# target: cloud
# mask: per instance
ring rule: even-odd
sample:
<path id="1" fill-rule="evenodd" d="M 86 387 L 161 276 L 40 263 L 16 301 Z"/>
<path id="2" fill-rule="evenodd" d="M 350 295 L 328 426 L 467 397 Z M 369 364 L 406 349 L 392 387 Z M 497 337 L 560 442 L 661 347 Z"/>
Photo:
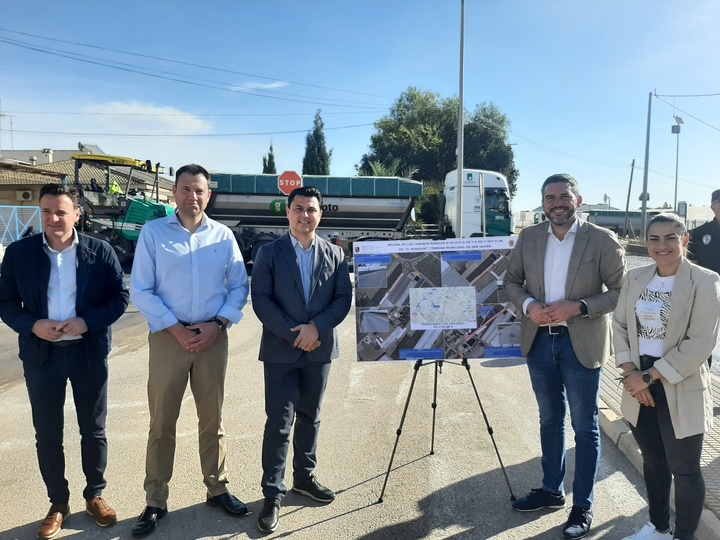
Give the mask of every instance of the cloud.
<path id="1" fill-rule="evenodd" d="M 131 101 L 129 102 L 114 102 L 100 103 L 84 107 L 84 112 L 93 114 L 91 121 L 87 122 L 87 131 L 114 134 L 145 134 L 184 135 L 213 133 L 212 123 L 176 108 L 167 106 L 158 106 Z"/>
<path id="2" fill-rule="evenodd" d="M 281 81 L 277 81 L 270 83 L 258 83 L 250 82 L 235 86 L 233 88 L 234 91 L 266 90 L 272 90 L 281 88 L 286 87 L 288 83 Z"/>

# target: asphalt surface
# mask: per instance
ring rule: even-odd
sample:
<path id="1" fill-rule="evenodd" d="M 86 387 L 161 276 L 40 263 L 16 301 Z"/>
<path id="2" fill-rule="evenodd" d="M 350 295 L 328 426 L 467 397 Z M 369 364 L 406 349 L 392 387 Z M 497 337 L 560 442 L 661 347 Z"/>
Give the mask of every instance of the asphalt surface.
<path id="1" fill-rule="evenodd" d="M 279 529 L 268 538 L 401 540 L 408 539 L 559 539 L 571 503 L 574 448 L 571 431 L 568 438 L 567 510 L 520 513 L 511 510 L 511 490 L 518 498 L 540 485 L 540 457 L 537 410 L 524 361 L 515 359 L 471 360 L 470 369 L 446 363 L 438 377 L 435 434 L 432 438 L 434 364 L 414 370 L 413 362 L 357 363 L 355 357 L 355 317 L 353 311 L 339 328 L 342 357 L 334 362 L 324 404 L 317 476 L 339 494 L 335 502 L 327 507 L 291 493 L 284 501 Z M 256 517 L 262 505 L 260 453 L 264 419 L 262 369 L 257 357 L 261 327 L 248 304 L 243 322 L 230 330 L 230 361 L 227 375 L 225 413 L 231 491 L 248 504 L 253 514 L 242 518 L 231 517 L 204 504 L 205 495 L 197 452 L 197 422 L 191 393 L 187 392 L 178 424 L 175 472 L 170 488 L 169 512 L 151 539 L 252 539 L 266 537 L 256 529 Z M 71 397 L 66 405 L 65 447 L 73 513 L 58 538 L 103 539 L 131 538 L 130 527 L 144 506 L 144 455 L 149 417 L 146 396 L 147 364 L 147 327 L 132 305 L 115 327 L 110 367 L 108 431 L 110 453 L 105 498 L 119 513 L 120 523 L 107 529 L 98 528 L 83 510 L 79 441 Z M 0 362 L 3 383 L 0 399 L 0 539 L 32 539 L 49 506 L 37 465 L 30 409 L 16 355 L 15 335 L 6 328 L 0 328 Z M 642 476 L 610 438 L 603 435 L 602 461 L 596 486 L 595 521 L 589 538 L 621 539 L 642 527 L 648 518 Z M 382 503 L 377 504 L 396 439 L 397 451 Z M 415 373 L 416 377 L 401 436 L 396 435 Z M 487 420 L 486 424 L 468 374 L 472 375 Z M 505 480 L 493 442 L 497 445 L 510 486 Z"/>

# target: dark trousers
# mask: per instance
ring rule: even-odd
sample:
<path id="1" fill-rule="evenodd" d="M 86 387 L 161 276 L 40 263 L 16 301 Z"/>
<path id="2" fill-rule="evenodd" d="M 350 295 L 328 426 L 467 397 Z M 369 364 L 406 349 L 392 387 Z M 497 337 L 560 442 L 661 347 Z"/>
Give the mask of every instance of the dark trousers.
<path id="1" fill-rule="evenodd" d="M 330 370 L 331 363 L 312 363 L 304 353 L 299 361 L 294 363 L 264 363 L 266 421 L 263 440 L 262 455 L 263 476 L 261 482 L 264 497 L 283 497 L 287 491 L 284 480 L 291 428 L 295 420 L 295 425 L 293 437 L 293 477 L 296 482 L 304 480 L 311 475 L 317 464 L 316 448 L 320 424 L 320 409 Z"/>
<path id="2" fill-rule="evenodd" d="M 700 462 L 703 440 L 703 434 L 696 435 L 681 439 L 675 437 L 666 400 L 662 391 L 654 407 L 641 406 L 637 426 L 630 426 L 643 456 L 643 471 L 648 497 L 650 520 L 658 530 L 668 530 L 670 526 L 670 499 L 671 483 L 674 478 L 675 486 L 676 519 L 674 539 L 692 540 L 701 516 L 705 494 L 705 486 L 700 467 Z M 662 384 L 658 382 L 653 387 Z"/>
<path id="3" fill-rule="evenodd" d="M 69 500 L 68 482 L 65 478 L 65 460 L 63 447 L 64 409 L 67 381 L 71 382 L 81 440 L 81 462 L 86 481 L 83 497 L 88 500 L 98 497 L 106 486 L 104 475 L 107 463 L 107 443 L 106 432 L 108 367 L 107 359 L 91 362 L 87 361 L 82 342 L 65 347 L 50 346 L 49 359 L 45 362 L 31 360 L 23 362 L 24 373 L 32 410 L 32 416 L 36 434 L 36 446 L 41 475 L 46 485 L 50 502 L 54 504 L 67 504 Z"/>

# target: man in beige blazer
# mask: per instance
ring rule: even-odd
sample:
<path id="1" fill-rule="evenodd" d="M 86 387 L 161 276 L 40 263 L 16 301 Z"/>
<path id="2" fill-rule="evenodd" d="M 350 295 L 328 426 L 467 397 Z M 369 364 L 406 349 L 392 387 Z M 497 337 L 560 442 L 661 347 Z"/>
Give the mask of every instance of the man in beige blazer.
<path id="1" fill-rule="evenodd" d="M 625 271 L 624 250 L 614 233 L 579 219 L 575 211 L 582 201 L 577 181 L 569 174 L 554 174 L 542 184 L 543 210 L 548 221 L 523 229 L 512 253 L 504 281 L 504 293 L 522 312 L 521 341 L 539 410 L 543 477 L 542 487 L 513 503 L 514 510 L 526 512 L 564 507 L 565 445 L 566 401 L 569 405 L 576 444 L 575 478 L 573 484 L 573 507 L 562 533 L 565 539 L 582 538 L 588 534 L 592 523 L 593 494 L 600 453 L 598 410 L 600 367 L 611 354 L 610 320 L 608 314 L 615 309 Z"/>

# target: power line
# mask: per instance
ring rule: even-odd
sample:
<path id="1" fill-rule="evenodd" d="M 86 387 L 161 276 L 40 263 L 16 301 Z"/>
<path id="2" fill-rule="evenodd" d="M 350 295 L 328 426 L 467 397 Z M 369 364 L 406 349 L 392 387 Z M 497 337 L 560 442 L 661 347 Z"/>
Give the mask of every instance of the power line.
<path id="1" fill-rule="evenodd" d="M 50 55 L 117 70 L 138 74 L 158 79 L 171 81 L 194 86 L 265 98 L 292 102 L 313 104 L 316 105 L 334 107 L 345 107 L 366 109 L 370 107 L 377 107 L 377 104 L 359 105 L 342 104 L 317 101 L 313 101 L 256 93 L 261 90 L 252 91 L 234 88 L 225 88 L 213 85 L 168 76 L 160 75 L 156 73 L 143 71 L 106 63 L 106 62 L 82 58 L 69 53 L 46 50 L 30 44 L 27 44 L 6 38 L 0 38 L 0 41 L 10 45 Z"/>
<path id="2" fill-rule="evenodd" d="M 694 119 L 703 124 L 717 131 L 720 131 L 720 128 L 714 126 L 697 117 L 675 105 L 670 103 L 662 98 L 656 94 L 654 94 L 655 97 L 664 103 L 668 105 L 681 112 L 689 117 Z"/>
<path id="3" fill-rule="evenodd" d="M 301 133 L 309 133 L 312 129 L 303 129 L 299 130 L 274 131 L 260 132 L 232 133 L 188 134 L 158 134 L 138 133 L 134 134 L 74 132 L 58 132 L 27 130 L 14 130 L 14 133 L 68 136 L 76 136 L 120 138 L 208 138 L 231 137 L 253 136 L 262 135 L 275 135 Z M 370 124 L 362 124 L 333 127 L 324 127 L 324 131 L 358 128 L 372 126 L 375 124 Z M 0 129 L 0 133 L 8 131 L 4 129 Z"/>
<path id="4" fill-rule="evenodd" d="M 387 99 L 393 99 L 389 97 L 365 92 L 334 88 L 312 84 L 274 78 L 253 74 L 197 64 L 149 55 L 115 49 L 94 45 L 37 35 L 29 33 L 15 31 L 0 27 L 0 31 L 31 37 L 39 39 L 108 51 L 133 56 L 205 69 L 273 81 L 320 89 Z"/>
<path id="5" fill-rule="evenodd" d="M 720 93 L 710 93 L 706 94 L 698 94 L 676 95 L 670 95 L 672 94 L 663 95 L 655 94 L 656 97 L 680 98 L 684 98 L 707 97 L 711 97 L 720 96 Z"/>
<path id="6" fill-rule="evenodd" d="M 204 114 L 186 113 L 145 113 L 123 112 L 82 112 L 72 111 L 68 112 L 54 111 L 6 111 L 10 114 L 17 115 L 64 115 L 71 116 L 80 115 L 103 116 L 128 116 L 171 117 L 267 117 L 306 116 L 313 116 L 315 111 L 304 113 L 208 113 Z M 323 111 L 322 116 L 337 115 L 364 114 L 373 114 L 386 111 L 386 109 L 375 109 L 377 110 L 355 111 L 334 111 L 327 112 Z"/>

